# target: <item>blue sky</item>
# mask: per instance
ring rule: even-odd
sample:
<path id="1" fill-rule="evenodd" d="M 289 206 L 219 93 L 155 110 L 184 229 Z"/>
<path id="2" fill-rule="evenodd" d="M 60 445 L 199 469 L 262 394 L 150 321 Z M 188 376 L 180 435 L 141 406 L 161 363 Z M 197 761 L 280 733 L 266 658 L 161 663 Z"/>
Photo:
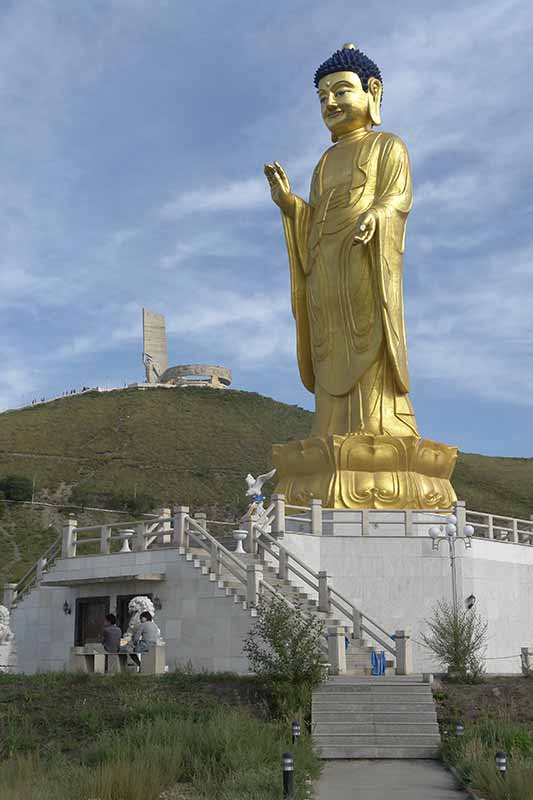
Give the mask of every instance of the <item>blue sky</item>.
<path id="1" fill-rule="evenodd" d="M 313 83 L 314 69 L 345 41 L 354 41 L 380 65 L 384 77 L 383 128 L 399 134 L 409 146 L 413 169 L 415 204 L 409 219 L 404 269 L 412 396 L 422 434 L 471 452 L 533 457 L 533 110 L 531 99 L 533 12 L 526 0 L 436 3 L 384 0 L 368 7 L 343 0 L 331 4 L 309 0 L 246 2 L 140 0 L 3 0 L 0 10 L 1 191 L 0 303 L 2 315 L 0 407 L 8 407 L 84 385 L 117 385 L 142 379 L 141 305 L 166 314 L 171 363 L 210 362 L 233 368 L 234 386 L 311 408 L 313 399 L 300 384 L 296 366 L 286 258 L 280 221 L 262 174 L 263 162 L 276 158 L 285 166 L 295 191 L 306 196 L 312 168 L 330 141 L 321 121 Z"/>

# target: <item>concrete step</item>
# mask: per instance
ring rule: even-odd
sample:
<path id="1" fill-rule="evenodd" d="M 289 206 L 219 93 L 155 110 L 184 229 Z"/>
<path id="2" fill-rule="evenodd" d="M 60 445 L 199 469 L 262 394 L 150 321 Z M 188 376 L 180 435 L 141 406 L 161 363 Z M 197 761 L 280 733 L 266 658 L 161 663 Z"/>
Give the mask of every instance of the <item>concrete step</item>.
<path id="1" fill-rule="evenodd" d="M 395 733 L 386 734 L 366 733 L 355 733 L 351 734 L 339 733 L 313 733 L 313 740 L 317 746 L 367 746 L 389 746 L 398 747 L 417 746 L 428 747 L 432 746 L 436 748 L 440 747 L 440 738 L 439 734 L 428 734 L 424 733 L 420 734 L 410 733 L 403 734 Z"/>
<path id="2" fill-rule="evenodd" d="M 378 713 L 378 714 L 391 712 L 392 708 L 388 703 L 383 704 L 367 703 L 353 704 L 355 703 L 347 703 L 336 705 L 313 700 L 312 709 L 313 716 L 316 711 L 327 711 L 331 713 L 338 713 L 343 710 L 346 713 L 355 713 L 359 714 Z M 433 704 L 423 703 L 398 703 L 393 706 L 395 712 L 424 713 L 430 713 L 433 709 Z"/>
<path id="3" fill-rule="evenodd" d="M 435 711 L 422 712 L 399 712 L 393 711 L 372 713 L 370 712 L 363 713 L 339 711 L 324 711 L 314 708 L 313 713 L 313 724 L 325 722 L 350 722 L 355 719 L 359 723 L 363 724 L 367 723 L 384 724 L 389 723 L 392 725 L 399 723 L 413 724 L 419 722 L 422 724 L 436 722 L 437 717 Z"/>
<path id="4" fill-rule="evenodd" d="M 320 746 L 320 757 L 323 759 L 436 759 L 439 755 L 439 748 L 434 746 L 403 746 L 399 747 L 395 746 L 342 746 Z"/>
<path id="5" fill-rule="evenodd" d="M 385 702 L 408 702 L 412 701 L 433 703 L 433 698 L 431 692 L 427 691 L 414 691 L 409 690 L 401 691 L 394 691 L 393 687 L 384 687 L 380 689 L 376 688 L 360 690 L 358 686 L 350 689 L 343 689 L 339 687 L 330 687 L 326 684 L 315 692 L 314 696 L 320 698 L 325 697 L 329 698 L 333 701 L 342 701 L 343 699 L 352 702 L 360 701 L 365 702 L 367 698 L 372 701 Z"/>
<path id="6" fill-rule="evenodd" d="M 334 734 L 371 736 L 376 735 L 414 735 L 440 736 L 437 720 L 422 723 L 414 722 L 383 722 L 379 723 L 374 721 L 365 722 L 355 717 L 350 721 L 343 722 L 337 721 L 328 722 L 320 720 L 314 721 L 313 726 L 314 734 L 319 735 Z"/>

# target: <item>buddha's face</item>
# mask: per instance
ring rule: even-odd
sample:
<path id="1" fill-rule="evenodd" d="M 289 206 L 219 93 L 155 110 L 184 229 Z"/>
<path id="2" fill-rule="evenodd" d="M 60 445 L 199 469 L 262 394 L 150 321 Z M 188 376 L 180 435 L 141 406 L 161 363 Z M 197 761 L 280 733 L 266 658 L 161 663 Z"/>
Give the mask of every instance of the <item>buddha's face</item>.
<path id="1" fill-rule="evenodd" d="M 322 116 L 326 125 L 335 139 L 358 129 L 370 127 L 372 123 L 369 106 L 369 95 L 363 88 L 359 77 L 356 73 L 349 71 L 343 71 L 330 74 L 322 78 L 319 83 L 318 92 Z"/>

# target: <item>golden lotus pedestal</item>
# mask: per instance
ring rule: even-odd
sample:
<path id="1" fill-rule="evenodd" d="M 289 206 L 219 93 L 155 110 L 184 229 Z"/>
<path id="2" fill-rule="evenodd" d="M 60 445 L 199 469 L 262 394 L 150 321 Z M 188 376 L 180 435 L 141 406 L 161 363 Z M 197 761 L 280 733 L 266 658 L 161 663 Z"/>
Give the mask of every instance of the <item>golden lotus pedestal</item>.
<path id="1" fill-rule="evenodd" d="M 314 438 L 273 445 L 273 464 L 277 470 L 276 492 L 285 495 L 287 504 L 308 505 L 311 499 L 321 499 L 325 508 L 366 509 L 418 509 L 449 508 L 456 499 L 450 480 L 457 457 L 457 448 L 418 437 L 393 437 L 384 435 L 348 434 Z"/>

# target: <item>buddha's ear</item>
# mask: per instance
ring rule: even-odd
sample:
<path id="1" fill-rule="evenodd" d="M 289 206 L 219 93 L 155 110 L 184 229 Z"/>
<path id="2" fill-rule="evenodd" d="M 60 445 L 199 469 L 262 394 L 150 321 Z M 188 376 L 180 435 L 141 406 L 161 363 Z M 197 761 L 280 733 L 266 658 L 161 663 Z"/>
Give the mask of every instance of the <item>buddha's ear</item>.
<path id="1" fill-rule="evenodd" d="M 368 80 L 369 111 L 373 125 L 381 125 L 381 117 L 380 110 L 382 94 L 382 85 L 379 79 L 372 77 Z"/>

